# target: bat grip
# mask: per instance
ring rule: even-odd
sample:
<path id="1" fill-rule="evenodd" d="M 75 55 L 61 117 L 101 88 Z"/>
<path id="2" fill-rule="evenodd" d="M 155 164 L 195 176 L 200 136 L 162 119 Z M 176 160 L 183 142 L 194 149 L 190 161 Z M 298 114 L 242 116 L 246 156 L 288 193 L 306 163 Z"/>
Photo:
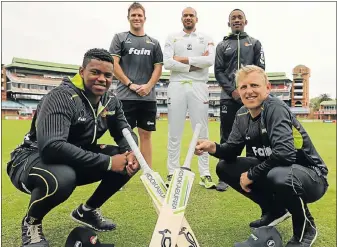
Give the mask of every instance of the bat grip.
<path id="1" fill-rule="evenodd" d="M 124 128 L 122 131 L 123 135 L 126 139 L 131 148 L 131 149 L 135 155 L 140 165 L 144 172 L 146 170 L 151 170 L 144 158 L 139 149 L 130 132 L 127 128 Z"/>
<path id="2" fill-rule="evenodd" d="M 200 136 L 201 127 L 202 127 L 200 123 L 198 123 L 197 125 L 196 123 L 195 129 L 193 134 L 192 139 L 190 143 L 187 155 L 185 159 L 185 161 L 183 167 L 190 168 L 191 160 L 192 160 L 195 149 L 198 140 L 199 134 Z"/>

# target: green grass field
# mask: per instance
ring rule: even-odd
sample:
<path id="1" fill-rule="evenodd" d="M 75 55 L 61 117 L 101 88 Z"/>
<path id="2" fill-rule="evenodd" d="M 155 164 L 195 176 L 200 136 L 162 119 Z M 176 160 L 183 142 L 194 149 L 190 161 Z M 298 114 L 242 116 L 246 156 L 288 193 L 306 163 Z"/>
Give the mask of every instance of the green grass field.
<path id="1" fill-rule="evenodd" d="M 196 235 L 201 247 L 232 247 L 235 242 L 242 241 L 248 238 L 250 231 L 247 223 L 260 217 L 260 211 L 257 206 L 231 189 L 226 192 L 218 192 L 214 190 L 207 190 L 198 185 L 199 177 L 196 157 L 193 158 L 192 168 L 196 173 L 195 183 L 193 187 L 187 209 L 186 216 Z M 104 215 L 114 220 L 117 224 L 117 229 L 112 232 L 98 234 L 100 242 L 113 243 L 118 247 L 143 247 L 148 246 L 157 217 L 151 202 L 137 174 L 127 185 L 125 189 L 114 195 L 102 208 Z M 20 247 L 21 239 L 20 224 L 28 205 L 29 196 L 15 189 L 8 177 L 6 171 L 6 164 L 9 158 L 9 153 L 22 141 L 24 134 L 29 130 L 29 121 L 2 120 L 2 247 Z M 336 125 L 325 123 L 303 123 L 309 133 L 317 149 L 329 167 L 329 180 L 330 186 L 326 194 L 320 201 L 309 205 L 319 230 L 318 240 L 314 246 L 321 247 L 336 247 Z M 50 212 L 45 218 L 43 224 L 44 232 L 52 247 L 62 247 L 70 230 L 79 225 L 70 219 L 69 215 L 71 211 L 90 196 L 98 184 L 93 184 L 88 186 L 78 187 L 67 201 Z M 167 121 L 158 121 L 157 130 L 153 135 L 154 170 L 159 171 L 164 179 L 166 175 Z M 184 159 L 192 133 L 189 122 L 186 123 L 183 139 L 181 164 Z M 277 227 L 283 237 L 284 243 L 290 238 L 292 234 L 290 219 Z M 210 122 L 210 139 L 219 140 L 219 122 Z M 217 180 L 215 170 L 217 159 L 211 158 L 210 168 L 213 179 Z M 111 138 L 106 135 L 99 141 L 103 143 L 112 143 Z"/>

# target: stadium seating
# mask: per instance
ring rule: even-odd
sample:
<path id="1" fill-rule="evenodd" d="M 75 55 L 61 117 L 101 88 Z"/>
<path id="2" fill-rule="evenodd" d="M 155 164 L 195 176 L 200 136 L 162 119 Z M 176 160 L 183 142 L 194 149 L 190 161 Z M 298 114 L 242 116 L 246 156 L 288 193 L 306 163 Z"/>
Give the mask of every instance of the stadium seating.
<path id="1" fill-rule="evenodd" d="M 25 106 L 19 103 L 9 100 L 5 101 L 2 101 L 1 104 L 2 109 L 21 109 L 25 108 Z"/>

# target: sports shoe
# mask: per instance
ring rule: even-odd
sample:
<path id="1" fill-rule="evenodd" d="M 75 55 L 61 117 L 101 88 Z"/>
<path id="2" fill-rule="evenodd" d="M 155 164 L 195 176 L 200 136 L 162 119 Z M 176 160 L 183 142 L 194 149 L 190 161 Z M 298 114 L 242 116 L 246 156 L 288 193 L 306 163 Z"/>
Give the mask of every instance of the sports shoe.
<path id="1" fill-rule="evenodd" d="M 292 222 L 293 228 L 293 236 L 287 244 L 286 247 L 311 247 L 317 238 L 318 234 L 318 232 L 312 216 L 307 206 L 307 205 L 304 206 L 305 210 L 305 224 L 303 224 L 303 220 L 301 216 L 297 218 L 293 216 Z"/>
<path id="2" fill-rule="evenodd" d="M 82 203 L 78 208 L 73 211 L 70 216 L 71 216 L 73 220 L 79 223 L 89 227 L 97 231 L 110 231 L 115 229 L 116 225 L 109 220 L 105 219 L 98 208 L 88 211 L 83 210 L 82 206 L 84 205 Z"/>
<path id="3" fill-rule="evenodd" d="M 313 225 L 312 227 L 309 223 L 306 227 L 301 241 L 299 236 L 294 235 L 286 245 L 286 247 L 311 247 L 317 238 L 318 234 L 318 232 L 315 226 Z"/>
<path id="4" fill-rule="evenodd" d="M 200 180 L 199 185 L 203 186 L 207 189 L 214 189 L 216 186 L 214 182 L 212 180 L 211 176 L 201 176 L 200 179 L 201 177 L 201 182 Z"/>
<path id="5" fill-rule="evenodd" d="M 216 190 L 219 191 L 226 191 L 228 189 L 229 185 L 222 181 L 220 179 L 218 183 L 216 186 Z"/>
<path id="6" fill-rule="evenodd" d="M 288 211 L 284 210 L 282 211 L 277 213 L 273 213 L 269 212 L 265 214 L 262 215 L 260 219 L 257 220 L 250 223 L 249 226 L 252 228 L 258 228 L 264 226 L 275 226 L 280 223 L 287 219 L 287 218 L 291 217 L 291 215 Z"/>
<path id="7" fill-rule="evenodd" d="M 23 217 L 21 229 L 22 227 L 22 247 L 49 247 L 49 244 L 44 235 L 42 231 L 42 224 L 28 224 L 26 221 L 27 217 Z"/>
<path id="8" fill-rule="evenodd" d="M 165 183 L 166 186 L 169 187 L 169 185 L 172 179 L 173 175 L 171 174 L 169 175 L 167 175 L 167 179 Z"/>

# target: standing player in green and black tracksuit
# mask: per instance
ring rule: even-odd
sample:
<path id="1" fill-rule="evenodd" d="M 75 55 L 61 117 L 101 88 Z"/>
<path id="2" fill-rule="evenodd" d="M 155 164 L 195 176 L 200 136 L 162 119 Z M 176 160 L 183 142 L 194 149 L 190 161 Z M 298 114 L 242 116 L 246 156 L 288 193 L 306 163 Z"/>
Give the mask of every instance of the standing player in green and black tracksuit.
<path id="1" fill-rule="evenodd" d="M 156 99 L 155 84 L 158 82 L 162 72 L 163 54 L 159 42 L 155 39 L 145 34 L 144 29 L 144 23 L 146 19 L 144 7 L 138 3 L 133 3 L 128 10 L 128 18 L 130 25 L 130 31 L 119 33 L 115 35 L 111 43 L 110 52 L 114 58 L 114 73 L 119 81 L 117 85 L 117 97 L 123 102 L 123 108 L 126 118 L 132 129 L 137 126 L 140 140 L 140 150 L 150 167 L 152 167 L 152 151 L 151 132 L 156 130 L 157 103 Z"/>
<path id="2" fill-rule="evenodd" d="M 220 143 L 226 142 L 232 129 L 232 127 L 235 117 L 235 115 L 242 105 L 241 100 L 235 85 L 235 73 L 241 66 L 250 65 L 256 65 L 265 70 L 265 61 L 263 49 L 260 41 L 248 35 L 244 30 L 247 23 L 246 17 L 243 11 L 239 9 L 235 9 L 230 13 L 228 25 L 231 29 L 232 33 L 227 36 L 217 45 L 214 69 L 215 76 L 217 81 L 222 88 L 220 100 L 220 134 L 221 136 Z M 228 186 L 220 180 L 216 188 L 219 191 L 226 191 Z"/>
<path id="3" fill-rule="evenodd" d="M 125 118 L 120 101 L 108 90 L 111 85 L 113 76 L 113 60 L 109 52 L 103 49 L 91 49 L 84 56 L 83 63 L 78 74 L 71 78 L 65 78 L 61 84 L 46 95 L 39 104 L 29 132 L 24 138 L 24 142 L 11 153 L 11 159 L 8 164 L 7 171 L 12 182 L 20 191 L 30 194 L 31 198 L 27 212 L 22 221 L 22 247 L 48 247 L 49 245 L 42 231 L 42 221 L 49 211 L 69 198 L 76 187 L 101 181 L 94 193 L 87 201 L 72 212 L 71 216 L 74 220 L 98 231 L 109 231 L 115 229 L 116 225 L 102 216 L 99 208 L 133 176 L 139 170 L 139 166 L 121 130 L 128 127 L 137 143 L 137 136 L 132 131 Z M 97 141 L 108 129 L 118 146 L 106 145 L 98 145 Z"/>
<path id="4" fill-rule="evenodd" d="M 271 86 L 264 71 L 255 65 L 248 65 L 240 69 L 236 74 L 238 90 L 244 106 L 237 112 L 233 127 L 227 142 L 220 144 L 205 140 L 200 140 L 196 148 L 197 155 L 207 152 L 220 160 L 217 166 L 217 173 L 220 179 L 227 183 L 233 188 L 259 205 L 263 211 L 261 219 L 251 222 L 250 227 L 255 228 L 268 225 L 272 226 L 281 222 L 290 216 L 288 212 L 292 215 L 293 231 L 293 237 L 285 247 L 310 247 L 316 239 L 318 234 L 314 220 L 307 206 L 308 203 L 312 203 L 320 199 L 325 193 L 328 187 L 327 177 L 328 171 L 327 167 L 315 148 L 306 131 L 283 101 L 269 95 Z M 245 145 L 250 157 L 239 157 Z"/>

